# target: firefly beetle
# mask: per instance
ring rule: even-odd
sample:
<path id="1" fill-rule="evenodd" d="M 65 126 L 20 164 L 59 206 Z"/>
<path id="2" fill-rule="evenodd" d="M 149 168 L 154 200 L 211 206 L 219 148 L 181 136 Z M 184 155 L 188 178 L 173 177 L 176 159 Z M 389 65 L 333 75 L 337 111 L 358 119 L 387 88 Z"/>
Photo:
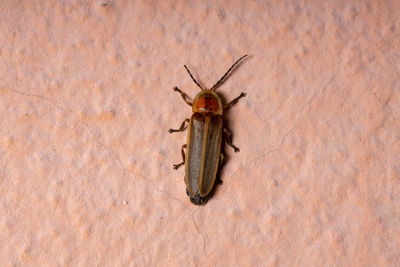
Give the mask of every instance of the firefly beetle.
<path id="1" fill-rule="evenodd" d="M 169 133 L 177 132 L 181 132 L 185 130 L 185 123 L 189 124 L 188 128 L 187 143 L 182 146 L 181 151 L 183 162 L 173 165 L 174 169 L 178 169 L 181 165 L 185 164 L 185 177 L 186 191 L 192 203 L 196 205 L 204 205 L 211 196 L 219 167 L 223 159 L 223 154 L 221 150 L 222 135 L 223 131 L 226 135 L 227 144 L 231 146 L 235 152 L 239 152 L 239 148 L 232 144 L 231 135 L 230 131 L 223 126 L 223 111 L 237 103 L 239 99 L 245 96 L 243 92 L 237 97 L 227 104 L 223 105 L 220 97 L 215 91 L 225 80 L 237 64 L 248 55 L 244 55 L 236 61 L 211 89 L 205 89 L 193 76 L 185 64 L 184 66 L 193 81 L 201 90 L 196 96 L 192 103 L 187 99 L 188 95 L 175 86 L 173 90 L 179 92 L 186 103 L 191 106 L 193 114 L 190 119 L 186 118 L 182 123 L 178 129 L 169 129 Z M 184 150 L 186 148 L 186 156 Z"/>

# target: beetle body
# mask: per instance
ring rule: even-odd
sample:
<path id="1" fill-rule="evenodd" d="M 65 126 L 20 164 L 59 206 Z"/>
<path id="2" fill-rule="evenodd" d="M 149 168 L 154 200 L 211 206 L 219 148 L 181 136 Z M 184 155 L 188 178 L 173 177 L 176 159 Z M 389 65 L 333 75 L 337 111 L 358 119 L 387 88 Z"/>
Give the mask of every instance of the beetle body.
<path id="1" fill-rule="evenodd" d="M 190 120 L 186 118 L 178 130 L 169 129 L 169 133 L 183 131 L 185 122 L 189 123 L 187 138 L 187 143 L 182 146 L 182 151 L 183 162 L 173 166 L 176 169 L 185 163 L 185 177 L 186 191 L 192 203 L 198 205 L 204 205 L 211 196 L 214 185 L 217 177 L 217 173 L 223 158 L 221 148 L 223 131 L 227 134 L 227 143 L 235 149 L 235 153 L 240 150 L 232 144 L 229 131 L 223 126 L 223 111 L 233 105 L 246 94 L 243 93 L 228 104 L 224 106 L 218 94 L 214 91 L 224 80 L 227 75 L 234 67 L 245 55 L 235 62 L 223 77 L 210 89 L 205 89 L 195 80 L 186 66 L 185 67 L 194 81 L 202 90 L 196 96 L 192 104 L 186 99 L 187 95 L 176 87 L 173 89 L 180 93 L 187 104 L 191 105 L 193 113 Z M 186 148 L 186 156 L 183 149 Z"/>
<path id="2" fill-rule="evenodd" d="M 193 203 L 199 205 L 205 203 L 214 185 L 220 161 L 223 126 L 223 121 L 222 117 L 223 107 L 220 98 L 214 91 L 208 90 L 202 90 L 196 97 L 192 106 L 193 113 L 190 120 L 189 125 L 187 141 L 187 151 L 185 159 L 185 181 L 187 189 L 187 193 Z"/>

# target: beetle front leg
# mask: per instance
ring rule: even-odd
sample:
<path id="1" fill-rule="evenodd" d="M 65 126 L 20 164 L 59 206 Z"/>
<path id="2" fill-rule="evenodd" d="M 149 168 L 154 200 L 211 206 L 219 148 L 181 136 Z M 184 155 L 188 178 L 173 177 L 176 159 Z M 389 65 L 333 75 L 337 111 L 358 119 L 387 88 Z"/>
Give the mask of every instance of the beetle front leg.
<path id="1" fill-rule="evenodd" d="M 174 164 L 173 167 L 174 169 L 178 169 L 179 167 L 185 163 L 185 154 L 184 149 L 186 149 L 187 145 L 188 144 L 183 144 L 185 145 L 182 145 L 181 151 L 183 162 L 182 162 L 178 164 Z"/>
<path id="2" fill-rule="evenodd" d="M 184 101 L 190 106 L 192 106 L 192 103 L 188 100 L 186 99 L 188 98 L 187 94 L 182 91 L 177 87 L 174 87 L 173 90 L 179 92 L 181 95 Z"/>
<path id="3" fill-rule="evenodd" d="M 186 118 L 182 123 L 179 129 L 175 130 L 177 129 L 169 129 L 168 132 L 170 133 L 177 132 L 181 132 L 185 130 L 185 122 L 189 123 L 188 122 L 191 120 L 188 118 Z"/>
<path id="4" fill-rule="evenodd" d="M 237 103 L 239 99 L 245 96 L 247 94 L 242 92 L 239 96 L 234 99 L 223 107 L 225 111 L 227 109 L 228 109 Z"/>
<path id="5" fill-rule="evenodd" d="M 224 133 L 226 134 L 227 140 L 227 144 L 233 148 L 235 152 L 239 152 L 240 151 L 239 148 L 232 144 L 232 139 L 231 135 L 232 135 L 230 131 L 226 128 L 224 128 Z"/>

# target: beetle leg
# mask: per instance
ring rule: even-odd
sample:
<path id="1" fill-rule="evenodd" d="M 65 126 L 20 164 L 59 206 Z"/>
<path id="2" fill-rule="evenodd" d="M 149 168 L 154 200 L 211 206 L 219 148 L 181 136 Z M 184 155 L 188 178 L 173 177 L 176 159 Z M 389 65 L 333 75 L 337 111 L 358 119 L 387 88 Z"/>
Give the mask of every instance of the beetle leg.
<path id="1" fill-rule="evenodd" d="M 239 148 L 232 144 L 232 140 L 231 133 L 227 128 L 224 128 L 224 133 L 226 134 L 227 140 L 227 144 L 233 148 L 235 152 L 239 152 L 240 151 Z"/>
<path id="2" fill-rule="evenodd" d="M 181 132 L 185 130 L 185 122 L 189 122 L 191 120 L 188 118 L 186 118 L 182 123 L 179 129 L 175 130 L 176 129 L 169 129 L 168 132 L 170 133 L 177 132 Z"/>
<path id="3" fill-rule="evenodd" d="M 228 109 L 238 102 L 238 100 L 246 95 L 247 94 L 242 92 L 239 96 L 234 99 L 223 107 L 225 111 L 227 109 Z"/>
<path id="4" fill-rule="evenodd" d="M 220 174 L 220 169 L 224 163 L 224 155 L 221 151 L 220 157 L 219 160 L 220 158 L 219 165 L 219 170 L 217 174 L 216 181 L 217 184 L 222 185 L 223 183 L 223 182 L 220 177 L 219 172 Z"/>
<path id="5" fill-rule="evenodd" d="M 188 98 L 187 94 L 182 91 L 177 87 L 174 87 L 173 90 L 179 92 L 181 95 L 184 101 L 190 106 L 192 106 L 192 103 L 188 100 L 186 99 Z"/>
<path id="6" fill-rule="evenodd" d="M 184 149 L 186 149 L 187 145 L 185 144 L 183 145 L 182 146 L 181 151 L 183 162 L 182 162 L 178 164 L 174 164 L 173 167 L 174 169 L 178 169 L 179 167 L 185 163 L 185 154 Z"/>

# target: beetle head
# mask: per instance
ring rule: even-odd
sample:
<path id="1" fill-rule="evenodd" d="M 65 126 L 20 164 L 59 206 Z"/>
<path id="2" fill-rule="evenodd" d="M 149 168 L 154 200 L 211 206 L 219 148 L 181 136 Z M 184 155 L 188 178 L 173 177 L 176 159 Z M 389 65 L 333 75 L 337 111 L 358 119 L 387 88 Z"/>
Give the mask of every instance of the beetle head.
<path id="1" fill-rule="evenodd" d="M 202 89 L 196 96 L 193 102 L 192 107 L 192 111 L 195 112 L 206 113 L 222 115 L 223 111 L 223 106 L 220 98 L 217 93 L 216 94 L 213 90 L 207 89 Z"/>

